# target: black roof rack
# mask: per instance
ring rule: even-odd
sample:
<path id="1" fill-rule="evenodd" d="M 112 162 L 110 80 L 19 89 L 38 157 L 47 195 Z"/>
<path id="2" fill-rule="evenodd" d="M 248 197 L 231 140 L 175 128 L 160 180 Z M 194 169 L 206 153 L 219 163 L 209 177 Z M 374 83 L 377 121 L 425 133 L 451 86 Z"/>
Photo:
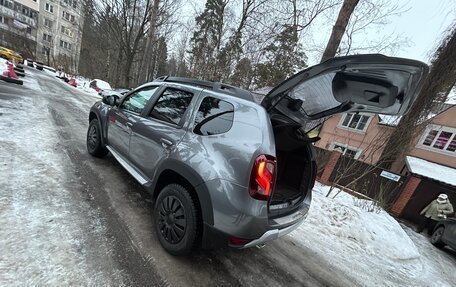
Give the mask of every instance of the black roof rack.
<path id="1" fill-rule="evenodd" d="M 251 101 L 255 101 L 253 95 L 248 91 L 241 88 L 226 84 L 217 82 L 213 82 L 195 79 L 182 77 L 178 77 L 163 76 L 154 80 L 157 81 L 168 82 L 186 84 L 200 87 L 206 89 L 210 89 L 214 91 L 228 94 L 244 99 Z"/>

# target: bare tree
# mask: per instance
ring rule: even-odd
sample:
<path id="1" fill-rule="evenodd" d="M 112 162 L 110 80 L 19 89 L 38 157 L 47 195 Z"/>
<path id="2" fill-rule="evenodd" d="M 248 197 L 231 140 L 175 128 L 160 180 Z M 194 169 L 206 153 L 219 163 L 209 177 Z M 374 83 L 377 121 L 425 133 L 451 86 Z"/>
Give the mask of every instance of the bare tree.
<path id="1" fill-rule="evenodd" d="M 385 148 L 381 157 L 384 167 L 388 168 L 394 162 L 403 158 L 410 148 L 414 138 L 423 131 L 426 125 L 421 123 L 426 123 L 426 119 L 434 107 L 442 103 L 446 100 L 451 90 L 456 83 L 456 26 L 452 25 L 447 35 L 441 43 L 434 54 L 430 72 L 417 98 L 412 106 L 410 111 L 403 117 L 392 135 L 390 136 Z"/>

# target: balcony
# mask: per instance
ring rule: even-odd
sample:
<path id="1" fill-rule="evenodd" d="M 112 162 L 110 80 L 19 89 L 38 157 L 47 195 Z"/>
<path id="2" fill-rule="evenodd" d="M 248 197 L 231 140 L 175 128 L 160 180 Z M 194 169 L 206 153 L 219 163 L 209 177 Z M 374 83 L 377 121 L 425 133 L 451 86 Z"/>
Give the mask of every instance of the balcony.
<path id="1" fill-rule="evenodd" d="M 36 20 L 26 16 L 12 9 L 0 5 L 0 15 L 3 15 L 20 21 L 34 28 L 38 27 L 37 26 L 37 24 Z"/>
<path id="2" fill-rule="evenodd" d="M 33 41 L 36 42 L 37 38 L 35 35 L 26 33 L 26 32 L 15 28 L 3 23 L 0 23 L 0 30 L 2 29 L 11 33 L 13 33 L 19 36 Z"/>

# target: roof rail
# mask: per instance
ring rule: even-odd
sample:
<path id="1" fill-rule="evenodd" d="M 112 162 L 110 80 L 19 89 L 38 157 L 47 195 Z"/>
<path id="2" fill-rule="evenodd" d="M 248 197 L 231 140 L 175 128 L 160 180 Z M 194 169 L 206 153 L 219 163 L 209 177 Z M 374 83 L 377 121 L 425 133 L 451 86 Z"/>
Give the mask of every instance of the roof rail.
<path id="1" fill-rule="evenodd" d="M 241 88 L 226 84 L 217 82 L 212 82 L 203 80 L 193 79 L 191 78 L 179 77 L 162 76 L 154 80 L 155 81 L 169 82 L 185 84 L 196 86 L 206 89 L 210 89 L 214 91 L 229 94 L 244 99 L 251 101 L 254 101 L 253 95 L 248 91 Z"/>

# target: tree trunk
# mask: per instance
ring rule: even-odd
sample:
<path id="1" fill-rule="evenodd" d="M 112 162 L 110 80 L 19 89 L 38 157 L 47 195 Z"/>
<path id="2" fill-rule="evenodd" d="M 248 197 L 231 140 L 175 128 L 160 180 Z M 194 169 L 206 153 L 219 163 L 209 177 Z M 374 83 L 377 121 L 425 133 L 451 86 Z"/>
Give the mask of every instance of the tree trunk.
<path id="1" fill-rule="evenodd" d="M 133 63 L 134 57 L 135 56 L 130 53 L 129 53 L 126 58 L 125 66 L 124 70 L 125 76 L 124 74 L 125 78 L 124 84 L 125 82 L 125 87 L 128 88 L 130 87 L 131 75 L 131 70 Z"/>
<path id="2" fill-rule="evenodd" d="M 360 0 L 344 0 L 343 4 L 339 12 L 339 14 L 335 24 L 333 27 L 331 35 L 329 39 L 325 50 L 321 59 L 321 62 L 323 62 L 330 58 L 333 58 L 336 54 L 338 48 L 351 16 L 353 12 L 359 1 Z"/>
<path id="3" fill-rule="evenodd" d="M 435 53 L 432 62 L 432 66 L 429 74 L 423 85 L 421 90 L 410 110 L 402 119 L 391 135 L 384 149 L 380 158 L 383 168 L 390 168 L 393 162 L 401 162 L 406 154 L 409 150 L 415 138 L 418 134 L 423 132 L 425 125 L 417 124 L 425 121 L 430 113 L 440 104 L 444 103 L 456 82 L 456 28 L 453 28 L 449 34 L 443 41 Z"/>
<path id="4" fill-rule="evenodd" d="M 154 0 L 152 8 L 150 11 L 150 16 L 149 23 L 150 26 L 145 48 L 144 53 L 143 61 L 140 66 L 140 82 L 147 82 L 150 78 L 153 73 L 152 55 L 155 49 L 156 28 L 158 13 L 159 6 L 161 0 Z"/>

